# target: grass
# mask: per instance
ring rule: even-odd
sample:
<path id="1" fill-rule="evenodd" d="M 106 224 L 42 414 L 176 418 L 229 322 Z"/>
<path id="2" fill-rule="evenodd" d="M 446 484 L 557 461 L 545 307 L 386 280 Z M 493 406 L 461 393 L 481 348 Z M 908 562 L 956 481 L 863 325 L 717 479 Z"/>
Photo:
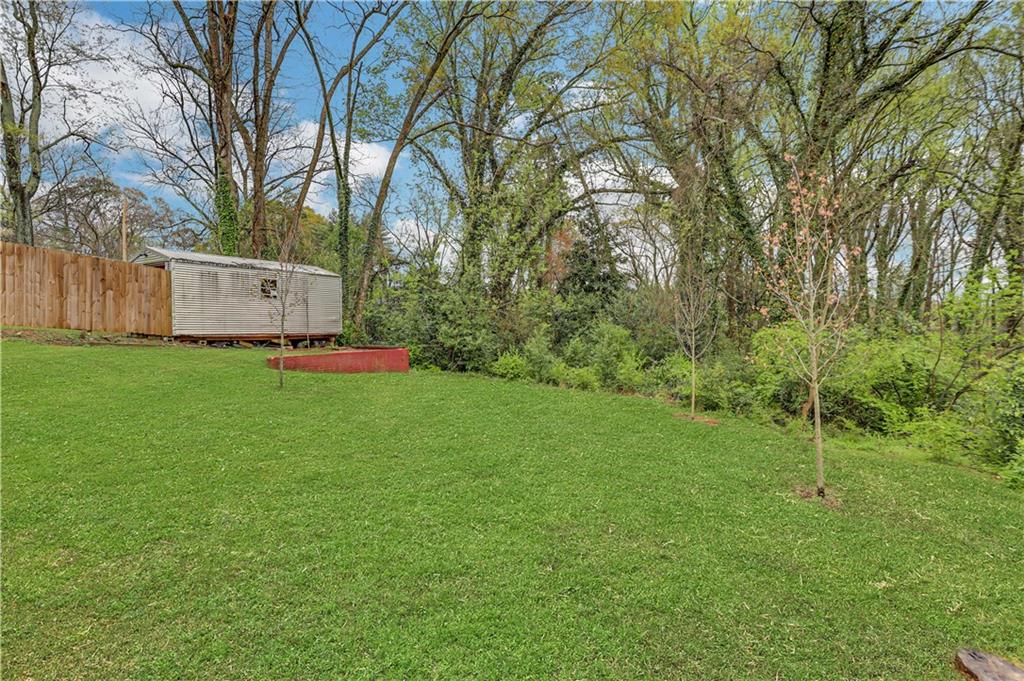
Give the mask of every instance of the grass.
<path id="1" fill-rule="evenodd" d="M 828 474 L 842 503 L 836 510 L 800 498 L 793 489 L 814 482 L 809 442 L 730 418 L 714 427 L 671 416 L 676 409 L 653 400 L 567 391 L 469 376 L 427 373 L 346 376 L 290 373 L 282 394 L 261 352 L 163 347 L 64 347 L 9 340 L 2 343 L 3 665 L 7 678 L 434 678 L 955 679 L 950 660 L 957 646 L 972 645 L 1016 659 L 1024 658 L 1024 496 L 968 470 L 869 451 L 828 450 Z"/>

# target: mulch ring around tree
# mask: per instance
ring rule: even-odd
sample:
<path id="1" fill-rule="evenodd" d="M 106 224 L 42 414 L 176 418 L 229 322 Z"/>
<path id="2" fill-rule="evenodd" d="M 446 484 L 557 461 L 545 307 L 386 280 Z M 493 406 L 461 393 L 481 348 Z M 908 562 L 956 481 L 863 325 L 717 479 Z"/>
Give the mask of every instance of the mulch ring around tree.
<path id="1" fill-rule="evenodd" d="M 692 416 L 688 413 L 682 412 L 677 412 L 673 413 L 674 418 L 700 423 L 711 426 L 715 426 L 719 425 L 719 421 L 709 417 L 704 416 L 700 414 L 696 414 Z"/>
<path id="2" fill-rule="evenodd" d="M 797 485 L 793 490 L 796 495 L 802 499 L 809 501 L 820 501 L 822 505 L 830 509 L 836 510 L 842 508 L 842 503 L 839 498 L 830 493 L 827 487 L 824 499 L 820 498 L 817 494 L 817 489 L 813 486 Z"/>

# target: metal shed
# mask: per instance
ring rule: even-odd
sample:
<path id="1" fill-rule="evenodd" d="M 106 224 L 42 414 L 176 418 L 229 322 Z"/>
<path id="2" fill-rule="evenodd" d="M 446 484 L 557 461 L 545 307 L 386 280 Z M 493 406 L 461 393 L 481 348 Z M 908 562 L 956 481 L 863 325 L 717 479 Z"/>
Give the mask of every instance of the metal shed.
<path id="1" fill-rule="evenodd" d="M 342 284 L 339 275 L 318 267 L 201 253 L 146 247 L 131 260 L 136 263 L 165 269 L 170 273 L 172 329 L 174 336 L 183 338 L 253 340 L 278 338 L 282 298 L 285 298 L 285 335 L 290 338 L 327 338 L 336 336 L 341 332 Z"/>

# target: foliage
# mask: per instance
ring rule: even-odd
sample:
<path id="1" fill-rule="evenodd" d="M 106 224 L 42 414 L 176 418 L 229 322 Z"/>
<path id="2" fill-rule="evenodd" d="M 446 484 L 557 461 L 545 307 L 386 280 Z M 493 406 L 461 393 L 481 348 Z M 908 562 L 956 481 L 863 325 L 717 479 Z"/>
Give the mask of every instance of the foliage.
<path id="1" fill-rule="evenodd" d="M 1019 474 L 1024 473 L 1024 360 L 1020 360 L 1000 375 L 998 393 L 994 401 L 997 406 L 994 422 L 995 439 L 994 456 L 996 463 L 1012 468 Z"/>
<path id="2" fill-rule="evenodd" d="M 698 400 L 704 409 L 715 411 L 724 411 L 739 415 L 751 415 L 778 412 L 778 403 L 762 401 L 751 367 L 737 359 L 724 356 L 715 359 L 707 364 L 698 377 L 699 384 Z"/>
<path id="3" fill-rule="evenodd" d="M 927 452 L 935 458 L 956 461 L 966 461 L 968 456 L 978 441 L 977 435 L 970 422 L 963 416 L 955 412 L 935 412 L 929 408 L 922 410 L 917 419 L 906 424 L 903 432 L 907 434 L 911 443 Z"/>
<path id="4" fill-rule="evenodd" d="M 1024 439 L 1017 441 L 1016 451 L 1003 469 L 1002 475 L 1008 486 L 1014 489 L 1024 489 Z"/>
<path id="5" fill-rule="evenodd" d="M 643 355 L 655 361 L 659 361 L 674 353 L 678 349 L 679 343 L 673 328 L 670 293 L 659 287 L 648 287 L 624 291 L 617 296 L 608 309 L 607 317 L 630 331 Z"/>
<path id="6" fill-rule="evenodd" d="M 448 368 L 471 371 L 483 369 L 495 358 L 497 347 L 497 338 L 493 328 L 493 309 L 480 290 L 472 286 L 456 286 L 450 288 L 442 295 L 438 309 L 437 335 L 436 339 L 438 358 L 437 365 Z"/>
<path id="7" fill-rule="evenodd" d="M 551 345 L 548 335 L 548 328 L 545 324 L 536 329 L 534 335 L 522 346 L 528 375 L 535 381 L 541 383 L 548 383 L 554 380 L 554 370 L 556 359 L 551 349 Z"/>
<path id="8" fill-rule="evenodd" d="M 639 366 L 639 349 L 628 330 L 611 322 L 598 322 L 587 334 L 586 345 L 590 360 L 589 364 L 593 366 L 601 385 L 607 389 L 618 389 L 620 385 L 620 367 L 623 371 L 621 378 L 627 381 L 635 376 L 635 371 Z"/>
<path id="9" fill-rule="evenodd" d="M 808 397 L 806 385 L 794 362 L 780 349 L 793 346 L 800 341 L 801 332 L 794 321 L 761 328 L 751 336 L 750 343 L 751 348 L 750 359 L 753 371 L 753 387 L 761 403 L 773 405 L 789 414 L 798 413 L 802 404 Z"/>
<path id="10" fill-rule="evenodd" d="M 222 174 L 218 173 L 215 184 L 214 197 L 214 202 L 217 220 L 217 231 L 216 240 L 219 252 L 225 255 L 238 255 L 240 239 L 237 210 L 230 180 Z"/>
<path id="11" fill-rule="evenodd" d="M 553 369 L 553 376 L 556 383 L 561 386 L 571 388 L 587 391 L 592 391 L 599 390 L 601 386 L 599 378 L 593 368 L 588 366 L 577 367 L 568 365 L 561 361 L 557 361 Z"/>
<path id="12" fill-rule="evenodd" d="M 682 351 L 676 351 L 651 367 L 648 372 L 649 384 L 655 388 L 655 392 L 662 390 L 669 396 L 675 399 L 681 399 L 689 395 L 690 381 L 690 361 L 686 353 Z"/>
<path id="13" fill-rule="evenodd" d="M 631 393 L 641 391 L 645 384 L 645 376 L 642 366 L 644 360 L 639 351 L 626 352 L 620 359 L 617 365 L 614 376 L 614 382 L 610 387 L 622 392 Z"/>
<path id="14" fill-rule="evenodd" d="M 604 226 L 587 219 L 583 224 L 565 259 L 565 274 L 558 285 L 558 295 L 564 302 L 552 322 L 554 341 L 560 345 L 581 334 L 596 320 L 606 317 L 609 309 L 623 290 L 624 278 L 619 272 Z"/>
<path id="15" fill-rule="evenodd" d="M 489 373 L 495 376 L 509 380 L 520 380 L 529 378 L 529 374 L 527 362 L 517 351 L 503 352 L 499 357 L 489 368 Z"/>
<path id="16" fill-rule="evenodd" d="M 910 335 L 893 338 L 879 337 L 872 338 L 862 333 L 857 340 L 851 340 L 849 348 L 836 371 L 835 380 L 823 391 L 824 413 L 837 415 L 860 428 L 888 434 L 896 434 L 923 409 L 935 406 L 931 399 L 939 368 L 945 368 L 936 363 L 935 339 L 928 335 Z"/>

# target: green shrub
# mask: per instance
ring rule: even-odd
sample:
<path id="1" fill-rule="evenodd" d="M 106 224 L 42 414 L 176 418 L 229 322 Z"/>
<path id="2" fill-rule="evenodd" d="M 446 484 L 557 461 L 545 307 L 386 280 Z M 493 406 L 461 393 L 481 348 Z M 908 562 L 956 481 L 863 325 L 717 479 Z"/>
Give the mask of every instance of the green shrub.
<path id="1" fill-rule="evenodd" d="M 647 373 L 647 385 L 653 388 L 644 392 L 651 392 L 664 391 L 667 395 L 675 399 L 689 399 L 690 387 L 690 360 L 683 351 L 675 351 L 653 366 Z"/>
<path id="2" fill-rule="evenodd" d="M 941 379 L 938 373 L 944 366 L 935 359 L 941 359 L 932 347 L 933 340 L 926 334 L 868 338 L 862 331 L 852 334 L 848 347 L 832 379 L 822 390 L 823 412 L 868 430 L 889 434 L 898 433 L 922 409 L 939 407 L 931 401 L 934 384 Z"/>
<path id="3" fill-rule="evenodd" d="M 1002 467 L 1002 479 L 1006 480 L 1007 484 L 1015 490 L 1024 490 L 1024 438 L 1017 443 L 1017 453 L 1006 466 Z"/>
<path id="4" fill-rule="evenodd" d="M 1015 455 L 1010 460 L 1004 467 L 1002 471 L 1002 477 L 1011 488 L 1018 489 L 1024 489 L 1024 437 L 1017 442 Z"/>
<path id="5" fill-rule="evenodd" d="M 542 324 L 524 346 L 523 353 L 528 375 L 532 380 L 542 383 L 547 383 L 555 380 L 554 367 L 557 359 L 552 351 L 547 326 Z"/>
<path id="6" fill-rule="evenodd" d="M 497 361 L 490 366 L 490 373 L 495 376 L 509 380 L 522 380 L 527 378 L 529 374 L 526 360 L 517 352 L 505 352 L 500 355 Z"/>
<path id="7" fill-rule="evenodd" d="M 624 355 L 619 361 L 616 369 L 613 389 L 623 392 L 633 393 L 636 392 L 643 392 L 645 381 L 645 374 L 642 368 L 642 359 L 639 352 Z"/>
<path id="8" fill-rule="evenodd" d="M 550 324 L 564 304 L 562 299 L 547 289 L 523 291 L 512 307 L 499 313 L 496 321 L 499 344 L 502 349 L 521 349 L 537 332 L 542 326 Z"/>
<path id="9" fill-rule="evenodd" d="M 996 463 L 1007 466 L 1015 465 L 1020 469 L 1024 469 L 1024 361 L 1018 361 L 1015 366 L 1009 367 L 999 372 L 996 377 L 997 393 L 991 403 L 995 405 L 994 428 L 995 439 L 993 452 Z"/>
<path id="10" fill-rule="evenodd" d="M 556 381 L 560 386 L 589 391 L 597 391 L 600 387 L 600 382 L 595 371 L 592 367 L 573 367 L 569 366 L 564 362 L 558 360 L 553 369 L 553 375 Z"/>
<path id="11" fill-rule="evenodd" d="M 572 338 L 566 345 L 562 353 L 563 360 L 571 367 L 580 367 L 589 366 L 591 359 L 591 354 L 590 345 L 585 335 L 580 335 Z"/>
<path id="12" fill-rule="evenodd" d="M 706 364 L 698 371 L 698 388 L 697 397 L 702 409 L 713 411 L 726 411 L 736 414 L 749 414 L 765 411 L 778 411 L 778 405 L 763 402 L 752 371 L 749 366 L 723 358 Z"/>
<path id="13" fill-rule="evenodd" d="M 458 285 L 445 290 L 440 302 L 436 334 L 438 364 L 445 368 L 469 371 L 484 370 L 497 357 L 497 339 L 494 329 L 494 308 L 482 291 L 469 285 Z"/>
<path id="14" fill-rule="evenodd" d="M 678 349 L 679 345 L 674 329 L 673 301 L 670 293 L 660 286 L 645 286 L 638 289 L 624 291 L 617 296 L 608 308 L 608 317 L 628 329 L 643 355 L 657 361 L 661 361 Z"/>
<path id="15" fill-rule="evenodd" d="M 626 386 L 637 377 L 635 372 L 641 365 L 639 350 L 628 329 L 609 322 L 600 322 L 593 327 L 589 334 L 589 346 L 591 362 L 603 387 L 607 389 L 631 389 Z M 622 372 L 620 377 L 620 368 L 623 364 Z"/>
<path id="16" fill-rule="evenodd" d="M 785 351 L 786 347 L 800 342 L 801 332 L 792 322 L 760 329 L 752 335 L 750 361 L 752 374 L 750 378 L 756 401 L 770 409 L 780 409 L 791 414 L 798 414 L 808 395 L 806 383 L 798 371 L 795 360 Z"/>
<path id="17" fill-rule="evenodd" d="M 975 440 L 974 430 L 969 422 L 959 414 L 952 412 L 936 413 L 929 409 L 924 409 L 918 414 L 918 418 L 904 425 L 903 431 L 908 437 L 911 443 L 927 452 L 935 458 L 945 460 L 958 460 L 972 451 Z"/>

